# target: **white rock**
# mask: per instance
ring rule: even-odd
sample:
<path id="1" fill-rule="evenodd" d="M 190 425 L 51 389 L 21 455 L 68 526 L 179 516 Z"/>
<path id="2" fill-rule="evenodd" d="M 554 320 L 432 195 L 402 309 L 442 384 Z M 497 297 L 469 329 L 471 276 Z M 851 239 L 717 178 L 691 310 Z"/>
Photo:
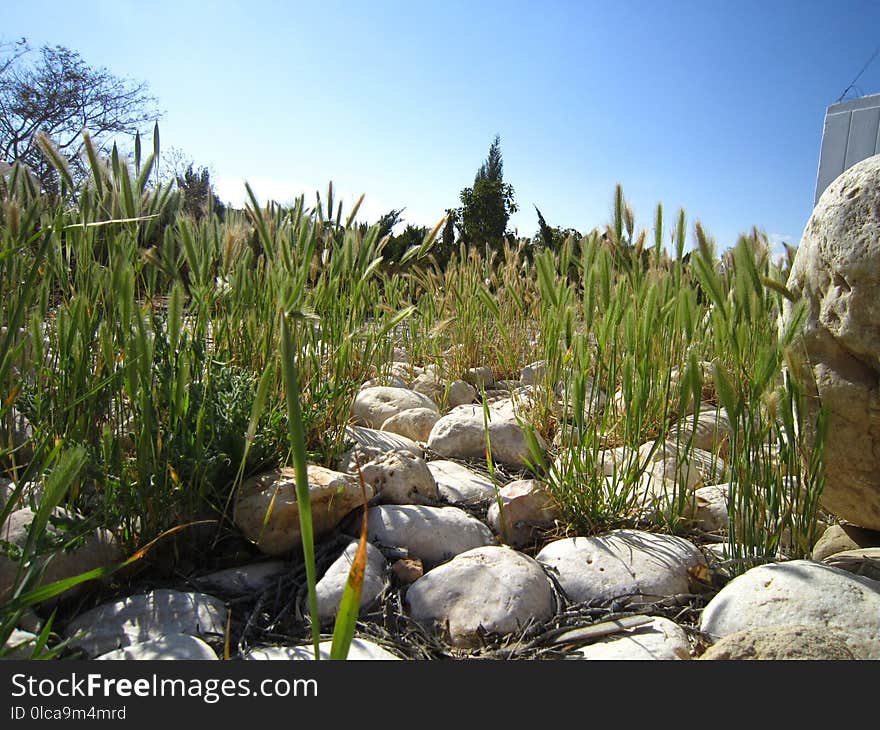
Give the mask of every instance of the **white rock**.
<path id="1" fill-rule="evenodd" d="M 196 637 L 185 634 L 171 634 L 154 639 L 133 644 L 95 657 L 96 660 L 218 660 L 216 653 L 208 644 Z"/>
<path id="2" fill-rule="evenodd" d="M 522 413 L 522 409 L 516 407 L 512 399 L 506 396 L 487 401 L 487 415 L 482 404 L 462 404 L 451 409 L 444 417 L 471 418 L 476 419 L 483 423 L 487 416 L 490 422 L 503 421 L 517 423 L 517 416 Z"/>
<path id="3" fill-rule="evenodd" d="M 453 645 L 463 647 L 480 645 L 480 630 L 493 634 L 508 635 L 542 623 L 553 615 L 555 608 L 552 587 L 540 566 L 531 558 L 510 548 L 491 546 L 473 549 L 458 555 L 447 563 L 435 568 L 413 583 L 406 593 L 405 601 L 412 618 L 424 624 L 441 626 Z"/>
<path id="4" fill-rule="evenodd" d="M 636 507 L 634 513 L 645 519 L 654 519 L 660 514 L 674 513 L 677 509 L 676 504 L 681 505 L 685 514 L 692 509 L 696 500 L 692 493 L 703 485 L 706 479 L 714 482 L 720 472 L 718 464 L 713 461 L 710 453 L 694 448 L 683 461 L 677 456 L 671 456 L 648 463 L 646 469 L 638 478 L 633 496 Z"/>
<path id="5" fill-rule="evenodd" d="M 839 552 L 824 558 L 823 563 L 854 574 L 880 581 L 880 547 L 861 548 Z"/>
<path id="6" fill-rule="evenodd" d="M 720 484 L 702 487 L 695 490 L 693 500 L 687 513 L 687 517 L 692 520 L 697 528 L 707 532 L 711 532 L 727 529 L 729 525 L 728 508 L 729 484 Z"/>
<path id="7" fill-rule="evenodd" d="M 513 379 L 502 379 L 494 382 L 491 387 L 486 390 L 487 396 L 491 395 L 501 395 L 506 396 L 520 391 L 525 386 L 521 381 Z"/>
<path id="8" fill-rule="evenodd" d="M 440 494 L 446 501 L 453 505 L 471 505 L 486 501 L 495 497 L 496 493 L 495 487 L 490 480 L 463 466 L 454 462 L 446 460 L 434 460 L 427 462 L 427 466 L 433 475 Z"/>
<path id="9" fill-rule="evenodd" d="M 410 363 L 411 359 L 408 351 L 404 348 L 399 346 L 395 346 L 393 350 L 392 357 L 392 362 L 405 363 Z"/>
<path id="10" fill-rule="evenodd" d="M 847 645 L 856 657 L 862 659 L 880 659 L 880 582 L 859 576 L 825 565 L 804 560 L 795 560 L 783 563 L 763 565 L 750 570 L 731 581 L 705 607 L 701 619 L 701 631 L 716 639 L 750 628 L 798 625 L 838 630 L 847 636 Z"/>
<path id="11" fill-rule="evenodd" d="M 606 476 L 612 476 L 618 473 L 623 474 L 638 465 L 638 454 L 637 450 L 623 446 L 611 449 L 601 450 L 597 453 L 596 462 Z"/>
<path id="12" fill-rule="evenodd" d="M 322 623 L 335 619 L 356 553 L 358 545 L 358 541 L 352 541 L 346 548 L 342 555 L 333 562 L 316 585 L 319 618 Z M 366 564 L 360 602 L 361 609 L 368 609 L 374 605 L 387 585 L 386 571 L 387 563 L 380 550 L 368 543 Z"/>
<path id="13" fill-rule="evenodd" d="M 415 408 L 404 410 L 386 420 L 381 426 L 381 431 L 394 433 L 415 441 L 426 442 L 435 423 L 440 417 L 439 413 L 435 410 L 427 408 Z"/>
<path id="14" fill-rule="evenodd" d="M 442 403 L 445 392 L 445 388 L 443 384 L 433 372 L 423 372 L 414 379 L 410 386 L 412 390 L 429 398 L 435 404 Z"/>
<path id="15" fill-rule="evenodd" d="M 650 622 L 601 639 L 587 646 L 580 648 L 579 652 L 585 660 L 684 660 L 690 658 L 690 645 L 683 629 L 671 620 L 661 617 L 653 617 Z"/>
<path id="16" fill-rule="evenodd" d="M 227 611 L 224 602 L 207 594 L 158 589 L 146 594 L 136 595 L 98 606 L 78 616 L 67 624 L 63 635 L 71 639 L 69 646 L 82 649 L 88 656 L 97 656 L 119 648 L 174 634 L 205 635 L 225 635 Z"/>
<path id="17" fill-rule="evenodd" d="M 56 581 L 76 576 L 89 571 L 121 562 L 124 558 L 120 545 L 111 532 L 102 528 L 94 528 L 71 550 L 58 550 L 40 555 L 37 559 L 48 563 L 39 583 L 30 587 L 44 586 Z M 23 508 L 10 513 L 5 523 L 0 528 L 0 540 L 24 549 L 35 514 L 30 508 Z M 76 524 L 85 519 L 71 511 L 56 507 L 46 529 L 45 538 L 52 538 L 65 542 L 77 534 Z M 12 593 L 20 562 L 11 558 L 5 552 L 0 552 L 0 602 L 6 600 Z M 61 597 L 68 598 L 78 595 L 87 587 L 88 583 L 82 583 L 43 603 L 48 606 L 54 605 Z M 52 523 L 62 521 L 70 524 L 65 534 L 60 526 Z"/>
<path id="18" fill-rule="evenodd" d="M 567 538 L 551 542 L 538 553 L 536 559 L 548 568 L 557 572 L 560 585 L 569 599 L 575 602 L 593 601 L 606 602 L 618 599 L 627 601 L 654 600 L 663 597 L 689 593 L 691 584 L 691 574 L 706 566 L 704 556 L 693 544 L 679 537 L 631 530 L 616 530 L 604 536 Z"/>
<path id="19" fill-rule="evenodd" d="M 605 409 L 608 399 L 606 392 L 596 384 L 592 378 L 586 377 L 584 381 L 584 401 L 583 412 L 585 419 Z M 573 419 L 575 412 L 573 407 L 575 397 L 572 383 L 559 383 L 555 390 L 557 398 L 557 412 L 566 418 Z"/>
<path id="20" fill-rule="evenodd" d="M 672 441 L 677 441 L 684 446 L 690 443 L 694 447 L 713 453 L 723 453 L 732 433 L 730 422 L 725 409 L 707 404 L 702 404 L 695 423 L 693 414 L 675 424 L 670 430 L 668 438 Z"/>
<path id="21" fill-rule="evenodd" d="M 704 483 L 704 475 L 697 465 L 687 462 L 682 462 L 676 457 L 669 457 L 664 459 L 654 461 L 649 464 L 645 473 L 658 478 L 674 482 L 680 489 L 688 492 L 693 491 Z"/>
<path id="22" fill-rule="evenodd" d="M 357 425 L 378 429 L 387 419 L 404 410 L 421 407 L 438 410 L 436 403 L 431 398 L 413 390 L 383 386 L 377 386 L 358 391 L 350 409 L 352 417 Z"/>
<path id="23" fill-rule="evenodd" d="M 424 459 L 408 452 L 391 451 L 363 465 L 361 472 L 366 483 L 372 487 L 379 503 L 390 504 L 433 504 L 440 500 L 440 493 L 436 482 Z"/>
<path id="24" fill-rule="evenodd" d="M 814 561 L 819 562 L 825 558 L 839 552 L 880 545 L 880 533 L 868 530 L 847 524 L 833 524 L 826 528 L 815 544 L 811 556 Z"/>
<path id="25" fill-rule="evenodd" d="M 33 456 L 32 442 L 33 438 L 33 429 L 27 417 L 13 405 L 0 420 L 0 442 L 5 448 L 8 443 L 15 450 L 16 460 L 19 465 L 26 464 Z"/>
<path id="26" fill-rule="evenodd" d="M 678 475 L 674 480 L 679 482 L 683 479 L 688 485 L 693 485 L 700 481 L 704 484 L 716 484 L 723 480 L 726 468 L 725 460 L 707 451 L 696 447 L 686 448 L 685 444 L 668 439 L 658 444 L 654 441 L 647 442 L 639 447 L 638 454 L 639 464 L 645 464 L 648 470 L 661 469 L 661 475 L 668 479 Z M 654 462 L 660 462 L 664 465 L 660 468 Z M 678 463 L 677 468 L 671 459 Z"/>
<path id="27" fill-rule="evenodd" d="M 463 379 L 467 382 L 472 385 L 478 390 L 481 388 L 488 390 L 494 385 L 494 377 L 491 368 L 483 366 L 468 369 L 465 373 Z"/>
<path id="28" fill-rule="evenodd" d="M 399 435 L 365 427 L 353 426 L 346 426 L 345 431 L 345 439 L 349 442 L 354 442 L 355 447 L 359 447 L 363 449 L 372 449 L 382 452 L 396 450 L 408 451 L 418 456 L 424 456 L 424 450 L 413 440 Z"/>
<path id="29" fill-rule="evenodd" d="M 37 635 L 28 631 L 24 631 L 16 628 L 11 633 L 4 645 L 4 654 L 0 655 L 0 660 L 27 660 L 32 656 L 35 645 L 37 639 Z"/>
<path id="30" fill-rule="evenodd" d="M 802 429 L 808 445 L 816 441 L 816 416 L 820 405 L 827 409 L 828 425 L 824 451 L 825 487 L 820 498 L 822 506 L 835 515 L 862 527 L 880 531 L 880 389 L 877 382 L 880 369 L 880 252 L 880 156 L 874 155 L 848 168 L 827 187 L 814 208 L 804 231 L 786 287 L 808 306 L 806 320 L 789 358 L 795 379 L 808 385 Z M 792 314 L 792 303 L 784 301 L 782 326 L 787 326 Z"/>
<path id="31" fill-rule="evenodd" d="M 193 583 L 203 590 L 212 590 L 226 594 L 237 594 L 242 595 L 259 593 L 264 590 L 290 569 L 290 564 L 276 559 L 243 566 L 234 567 L 218 571 L 193 579 Z"/>
<path id="32" fill-rule="evenodd" d="M 282 468 L 249 479 L 242 483 L 236 495 L 233 517 L 235 523 L 250 540 L 263 552 L 270 555 L 280 555 L 301 545 L 299 507 L 296 491 L 294 468 Z M 333 530 L 347 514 L 365 502 L 361 486 L 352 476 L 314 465 L 307 465 L 312 520 L 315 537 L 320 537 Z M 372 488 L 366 485 L 366 500 L 372 499 Z"/>
<path id="33" fill-rule="evenodd" d="M 520 375 L 520 382 L 524 385 L 534 385 L 543 381 L 546 374 L 546 361 L 540 360 L 529 364 L 522 368 Z"/>
<path id="34" fill-rule="evenodd" d="M 536 538 L 538 528 L 552 527 L 555 521 L 561 516 L 552 496 L 540 482 L 530 479 L 511 482 L 499 490 L 500 506 L 497 499 L 490 503 L 486 520 L 495 533 L 505 539 L 511 545 L 517 547 L 527 544 Z"/>
<path id="35" fill-rule="evenodd" d="M 385 386 L 399 388 L 407 388 L 407 382 L 400 378 L 390 374 L 385 376 L 379 376 L 370 379 L 361 384 L 360 390 L 364 390 L 368 388 L 379 386 Z"/>
<path id="36" fill-rule="evenodd" d="M 442 456 L 457 458 L 486 458 L 487 429 L 482 417 L 463 417 L 452 413 L 439 419 L 432 430 L 428 440 L 428 448 Z M 488 436 L 493 460 L 498 463 L 513 466 L 524 466 L 533 459 L 529 451 L 524 431 L 519 424 L 508 421 L 488 421 Z M 535 436 L 540 449 L 546 449 L 546 444 L 536 431 Z"/>
<path id="37" fill-rule="evenodd" d="M 419 558 L 427 566 L 434 566 L 472 548 L 494 544 L 492 532 L 481 522 L 457 507 L 435 507 L 411 505 L 382 505 L 370 508 L 368 515 L 368 535 L 370 541 L 388 547 L 397 547 L 406 549 L 411 557 Z"/>
<path id="38" fill-rule="evenodd" d="M 423 369 L 406 361 L 396 361 L 391 363 L 390 371 L 392 375 L 407 383 L 411 382 L 416 377 L 423 372 Z"/>
<path id="39" fill-rule="evenodd" d="M 286 646 L 274 646 L 255 649 L 242 657 L 245 660 L 279 660 L 283 661 L 296 660 L 314 660 L 314 646 L 310 645 Z M 364 639 L 354 638 L 351 643 L 346 660 L 399 660 L 400 658 L 377 644 Z M 332 639 L 319 642 L 319 655 L 322 660 L 329 660 L 331 655 Z"/>
<path id="40" fill-rule="evenodd" d="M 462 380 L 454 380 L 448 385 L 447 399 L 448 405 L 452 408 L 462 405 L 473 403 L 477 397 L 477 391 L 473 386 Z"/>

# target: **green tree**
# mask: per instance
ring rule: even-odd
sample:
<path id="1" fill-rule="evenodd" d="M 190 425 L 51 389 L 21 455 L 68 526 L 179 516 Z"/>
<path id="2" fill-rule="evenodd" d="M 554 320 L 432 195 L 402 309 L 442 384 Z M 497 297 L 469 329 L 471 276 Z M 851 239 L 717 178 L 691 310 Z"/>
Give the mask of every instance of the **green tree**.
<path id="1" fill-rule="evenodd" d="M 408 223 L 400 235 L 391 236 L 383 251 L 383 255 L 386 261 L 390 264 L 396 266 L 407 251 L 414 246 L 418 247 L 422 244 L 430 229 L 426 227 L 415 226 Z"/>
<path id="2" fill-rule="evenodd" d="M 539 246 L 545 248 L 555 249 L 558 244 L 556 233 L 546 222 L 540 210 L 534 206 L 537 213 L 539 225 L 539 233 L 535 237 L 533 245 Z"/>
<path id="3" fill-rule="evenodd" d="M 584 237 L 580 232 L 573 228 L 563 228 L 559 226 L 551 227 L 546 221 L 537 206 L 534 206 L 537 213 L 539 228 L 538 232 L 533 236 L 531 244 L 533 248 L 549 248 L 553 250 L 558 249 L 569 237 L 573 237 L 576 241 L 580 241 Z"/>
<path id="4" fill-rule="evenodd" d="M 405 209 L 393 209 L 381 217 L 377 223 L 379 227 L 379 237 L 380 239 L 392 234 L 393 228 L 402 220 L 401 216 Z"/>
<path id="5" fill-rule="evenodd" d="M 182 202 L 182 210 L 192 215 L 198 220 L 210 211 L 223 218 L 225 214 L 225 205 L 217 198 L 210 180 L 210 174 L 207 167 L 202 167 L 195 171 L 191 162 L 181 175 L 177 176 L 176 180 L 183 197 Z"/>
<path id="6" fill-rule="evenodd" d="M 503 180 L 503 162 L 500 147 L 500 137 L 496 134 L 487 157 L 476 174 L 473 187 L 462 189 L 460 196 L 462 207 L 458 209 L 456 218 L 461 237 L 466 244 L 498 249 L 502 247 L 510 216 L 518 210 L 514 200 L 514 187 Z"/>
<path id="7" fill-rule="evenodd" d="M 458 213 L 457 209 L 448 209 L 445 211 L 446 217 L 446 221 L 443 228 L 440 240 L 435 244 L 433 254 L 435 260 L 441 269 L 445 269 L 456 248 L 455 231 L 457 223 Z"/>

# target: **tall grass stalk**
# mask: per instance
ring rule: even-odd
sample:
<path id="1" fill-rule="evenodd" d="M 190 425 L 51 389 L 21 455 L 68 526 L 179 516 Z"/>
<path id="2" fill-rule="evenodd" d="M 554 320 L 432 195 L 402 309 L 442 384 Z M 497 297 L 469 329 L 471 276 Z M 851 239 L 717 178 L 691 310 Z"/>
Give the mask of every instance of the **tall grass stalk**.
<path id="1" fill-rule="evenodd" d="M 318 612 L 313 528 L 311 514 L 311 504 L 307 468 L 307 459 L 302 414 L 299 399 L 300 387 L 296 357 L 287 321 L 287 313 L 282 312 L 280 319 L 282 369 L 285 384 L 290 446 L 294 467 L 299 519 L 307 578 L 308 595 L 315 660 L 319 659 L 320 630 Z"/>

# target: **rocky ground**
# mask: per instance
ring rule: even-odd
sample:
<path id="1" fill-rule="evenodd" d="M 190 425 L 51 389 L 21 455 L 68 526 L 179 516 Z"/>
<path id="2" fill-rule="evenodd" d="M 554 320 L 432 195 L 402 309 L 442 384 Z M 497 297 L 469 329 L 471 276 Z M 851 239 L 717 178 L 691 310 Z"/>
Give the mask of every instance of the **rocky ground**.
<path id="1" fill-rule="evenodd" d="M 641 497 L 632 518 L 649 517 L 678 486 L 691 492 L 691 539 L 632 528 L 589 537 L 565 534 L 548 490 L 523 466 L 527 451 L 516 413 L 534 392 L 534 364 L 524 369 L 520 382 L 493 383 L 490 374 L 474 370 L 465 382 L 441 383 L 428 371 L 398 362 L 384 381 L 366 383 L 352 403 L 351 448 L 333 470 L 310 464 L 308 469 L 317 546 L 319 620 L 328 639 L 352 559 L 366 497 L 370 540 L 357 636 L 351 659 L 503 658 L 507 659 L 880 658 L 880 551 L 879 533 L 834 525 L 816 546 L 812 560 L 786 560 L 754 568 L 732 581 L 726 551 L 727 485 L 720 482 L 728 427 L 718 407 L 706 402 L 686 425 L 698 445 L 681 458 L 672 439 L 639 449 L 651 461 L 638 485 Z M 162 575 L 162 550 L 174 552 L 168 544 L 151 558 L 152 569 L 68 597 L 59 605 L 59 629 L 68 642 L 65 653 L 99 659 L 186 658 L 293 659 L 310 657 L 305 571 L 299 550 L 299 518 L 292 469 L 281 469 L 246 480 L 235 496 L 233 516 L 240 535 L 227 533 L 218 543 L 214 526 L 201 526 L 197 553 L 214 555 L 190 566 L 175 559 L 178 572 Z M 110 534 L 97 530 L 88 541 L 53 563 L 52 579 L 117 560 Z M 497 493 L 485 457 L 485 421 L 474 384 L 485 387 Z M 9 641 L 25 652 L 42 620 L 31 613 Z M 24 534 L 30 511 L 18 510 L 7 525 L 4 539 L 14 543 Z M 628 455 L 619 449 L 602 453 L 598 463 L 610 474 Z M 5 557 L 0 578 L 7 581 L 14 565 Z M 360 464 L 364 490 L 356 475 Z"/>
<path id="2" fill-rule="evenodd" d="M 808 559 L 789 559 L 784 543 L 775 562 L 736 571 L 727 552 L 729 485 L 724 483 L 724 449 L 731 427 L 713 401 L 692 404 L 695 415 L 674 427 L 666 441 L 601 452 L 594 463 L 606 479 L 635 458 L 647 466 L 637 484 L 632 528 L 590 536 L 566 534 L 547 490 L 525 467 L 529 451 L 518 414 L 542 388 L 542 364 L 526 365 L 518 380 L 495 382 L 489 367 L 471 369 L 464 379 L 445 383 L 431 367 L 413 367 L 401 353 L 382 378 L 364 384 L 352 404 L 347 436 L 353 447 L 333 469 L 309 466 L 310 499 L 317 540 L 319 622 L 329 633 L 349 567 L 364 507 L 368 510 L 369 547 L 358 634 L 350 659 L 514 658 L 531 659 L 880 659 L 880 448 L 880 341 L 877 334 L 880 257 L 880 155 L 854 165 L 827 188 L 816 206 L 798 250 L 786 292 L 808 304 L 802 339 L 789 355 L 799 381 L 816 385 L 809 407 L 827 406 L 830 434 L 825 447 L 826 486 L 821 499 L 830 523 Z M 115 583 L 76 587 L 59 606 L 56 627 L 68 642 L 65 652 L 103 659 L 171 658 L 307 659 L 310 632 L 305 605 L 305 569 L 299 555 L 299 517 L 292 470 L 283 469 L 248 479 L 234 495 L 233 530 L 193 526 L 185 546 L 180 533 L 140 563 L 151 571 L 114 576 Z M 123 557 L 108 531 L 97 530 L 70 550 L 57 553 L 46 575 L 47 582 L 119 561 Z M 0 536 L 7 547 L 0 556 L 0 601 L 8 598 L 17 568 L 14 549 L 23 547 L 34 514 L 24 507 L 11 513 Z M 677 491 L 688 493 L 687 539 L 642 529 Z M 26 615 L 9 643 L 23 654 L 55 604 Z M 587 397 L 590 407 L 603 408 L 608 396 L 594 387 Z M 494 474 L 487 468 L 486 435 L 490 441 Z M 5 503 L 13 485 L 4 483 L 0 495 Z M 538 448 L 552 448 L 537 437 Z"/>

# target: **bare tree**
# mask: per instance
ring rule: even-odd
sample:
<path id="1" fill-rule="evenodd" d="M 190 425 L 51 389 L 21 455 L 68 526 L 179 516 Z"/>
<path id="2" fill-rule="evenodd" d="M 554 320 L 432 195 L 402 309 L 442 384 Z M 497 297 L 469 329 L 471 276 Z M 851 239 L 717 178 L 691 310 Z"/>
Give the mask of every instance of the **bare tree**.
<path id="1" fill-rule="evenodd" d="M 48 165 L 36 143 L 37 133 L 45 133 L 70 162 L 74 174 L 82 174 L 83 131 L 87 130 L 97 146 L 105 151 L 116 134 L 132 135 L 160 116 L 146 83 L 119 78 L 104 68 L 91 68 L 76 52 L 61 46 L 43 46 L 34 62 L 30 63 L 33 53 L 23 39 L 14 45 L 0 46 L 0 111 L 0 159 L 10 162 L 20 161 L 28 165 L 39 178 L 45 189 L 52 190 L 56 187 L 52 166 Z"/>
<path id="2" fill-rule="evenodd" d="M 0 61 L 0 78 L 18 59 L 29 51 L 26 38 L 22 38 L 14 43 L 4 42 L 0 43 L 0 53 L 4 57 Z"/>

